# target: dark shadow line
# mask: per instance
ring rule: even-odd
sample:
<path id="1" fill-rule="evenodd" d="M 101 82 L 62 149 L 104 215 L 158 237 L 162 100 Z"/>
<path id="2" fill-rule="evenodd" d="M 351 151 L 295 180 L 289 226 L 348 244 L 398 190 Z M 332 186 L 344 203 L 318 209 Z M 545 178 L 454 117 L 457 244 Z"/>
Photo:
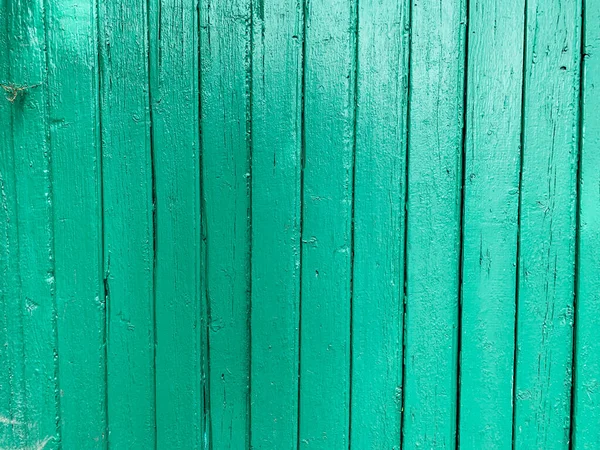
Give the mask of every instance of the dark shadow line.
<path id="1" fill-rule="evenodd" d="M 525 130 L 526 123 L 525 114 L 526 102 L 527 66 L 528 24 L 528 0 L 524 0 L 523 50 L 522 51 L 522 71 L 520 133 L 519 160 L 518 198 L 517 219 L 516 256 L 515 295 L 515 307 L 513 337 L 514 342 L 513 357 L 512 401 L 512 448 L 515 449 L 516 436 L 517 394 L 517 372 L 518 350 L 519 295 L 521 262 L 521 229 L 522 207 L 522 190 L 523 174 L 524 152 Z"/>
<path id="2" fill-rule="evenodd" d="M 579 82 L 577 119 L 578 123 L 577 161 L 576 178 L 576 221 L 575 238 L 574 267 L 572 337 L 571 372 L 570 406 L 569 409 L 569 442 L 568 446 L 569 450 L 574 449 L 574 443 L 576 423 L 576 379 L 577 357 L 576 347 L 577 341 L 577 325 L 579 293 L 579 282 L 580 278 L 579 263 L 579 259 L 581 244 L 581 184 L 583 145 L 584 90 L 585 85 L 584 68 L 585 70 L 586 47 L 585 33 L 586 17 L 586 0 L 582 0 L 581 16 L 580 39 Z"/>
<path id="3" fill-rule="evenodd" d="M 454 445 L 456 450 L 460 448 L 460 433 L 461 377 L 462 335 L 463 291 L 464 247 L 465 235 L 464 233 L 466 186 L 467 120 L 468 116 L 468 77 L 469 55 L 469 42 L 470 0 L 465 0 L 463 18 L 464 22 L 463 69 L 462 127 L 462 136 L 460 162 L 460 195 L 459 206 L 460 210 L 459 225 L 459 239 L 457 307 L 457 332 L 456 377 L 456 408 Z"/>

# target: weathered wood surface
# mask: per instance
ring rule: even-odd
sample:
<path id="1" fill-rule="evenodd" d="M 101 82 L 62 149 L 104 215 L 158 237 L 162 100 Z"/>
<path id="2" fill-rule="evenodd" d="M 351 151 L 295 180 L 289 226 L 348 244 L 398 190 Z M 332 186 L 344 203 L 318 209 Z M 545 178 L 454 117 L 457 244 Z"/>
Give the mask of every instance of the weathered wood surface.
<path id="1" fill-rule="evenodd" d="M 458 0 L 439 2 L 417 2 L 412 9 L 412 44 L 411 48 L 408 171 L 406 281 L 406 371 L 403 431 L 405 448 L 454 448 L 456 440 L 460 272 L 462 184 L 462 151 L 463 147 L 466 2 Z"/>
<path id="2" fill-rule="evenodd" d="M 409 52 L 408 34 L 409 2 L 387 2 L 378 0 L 358 1 L 356 88 L 354 179 L 354 200 L 352 320 L 351 425 L 350 435 L 351 449 L 374 448 L 398 449 L 401 441 L 403 343 L 403 297 L 405 230 L 407 97 L 408 89 L 407 69 Z"/>
<path id="3" fill-rule="evenodd" d="M 580 0 L 322 0 L 152 0 L 96 1 L 0 0 L 0 443 L 0 449 L 414 449 L 595 449 L 600 447 L 600 305 L 598 273 L 600 236 L 600 129 L 598 95 L 600 5 Z"/>
<path id="4" fill-rule="evenodd" d="M 600 325 L 600 232 L 600 116 L 600 36 L 597 31 L 600 27 L 600 3 L 587 1 L 583 12 L 582 43 L 581 56 L 582 60 L 579 125 L 580 135 L 580 151 L 578 189 L 579 211 L 578 223 L 579 237 L 576 249 L 577 257 L 576 262 L 577 272 L 576 276 L 574 377 L 571 436 L 572 448 L 576 450 L 593 449 L 600 447 L 600 362 L 600 340 L 598 336 Z"/>
<path id="5" fill-rule="evenodd" d="M 578 112 L 581 28 L 581 4 L 577 1 L 529 1 L 527 2 L 522 127 L 522 160 L 518 276 L 517 296 L 516 363 L 514 394 L 514 440 L 516 448 L 562 449 L 568 447 L 570 424 L 573 340 L 573 304 L 574 296 L 578 137 Z"/>

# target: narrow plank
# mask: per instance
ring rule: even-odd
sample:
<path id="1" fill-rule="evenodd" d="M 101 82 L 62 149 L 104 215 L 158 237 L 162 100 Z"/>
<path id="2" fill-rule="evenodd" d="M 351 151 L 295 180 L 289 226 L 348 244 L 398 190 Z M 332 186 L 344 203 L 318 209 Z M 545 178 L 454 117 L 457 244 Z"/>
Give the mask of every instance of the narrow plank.
<path id="1" fill-rule="evenodd" d="M 350 442 L 353 449 L 375 448 L 400 449 L 402 364 L 403 291 L 404 281 L 404 209 L 406 169 L 406 135 L 409 1 L 392 3 L 379 0 L 360 0 L 358 4 L 357 92 L 354 206 L 354 245 L 352 315 L 352 353 L 351 418 Z"/>
<path id="2" fill-rule="evenodd" d="M 202 333 L 205 323 L 201 321 L 204 297 L 201 292 L 201 276 L 203 269 L 201 257 L 200 168 L 198 46 L 198 3 L 178 0 L 154 0 L 149 3 L 150 25 L 150 60 L 152 124 L 152 138 L 154 161 L 156 223 L 155 236 L 155 317 L 156 355 L 155 360 L 156 382 L 156 420 L 157 448 L 182 449 L 200 448 L 203 442 L 204 424 L 203 360 L 206 356 L 202 348 Z"/>
<path id="3" fill-rule="evenodd" d="M 11 2 L 0 2 L 0 82 L 3 88 L 0 94 L 0 122 L 4 128 L 0 136 L 0 310 L 0 365 L 3 369 L 0 373 L 0 415 L 3 419 L 0 425 L 0 441 L 3 445 L 16 448 L 25 447 L 27 428 L 24 417 L 25 411 L 24 397 L 25 393 L 23 361 L 23 325 L 19 262 L 19 245 L 17 221 L 15 162 L 13 135 L 13 115 L 15 111 L 14 100 L 10 101 L 14 93 L 9 90 L 12 84 L 10 47 L 13 43 L 9 32 L 11 21 Z"/>
<path id="4" fill-rule="evenodd" d="M 524 0 L 474 0 L 469 6 L 468 64 L 464 190 L 461 354 L 460 368 L 461 374 L 460 394 L 459 441 L 462 449 L 510 448 L 512 444 L 513 386 L 516 269 L 520 155 L 521 100 L 523 59 Z"/>
<path id="5" fill-rule="evenodd" d="M 233 449 L 249 448 L 249 409 L 250 331 L 249 327 L 250 309 L 250 132 L 250 111 L 251 5 L 249 0 L 238 0 L 227 2 L 203 0 L 201 4 L 202 108 L 203 185 L 204 189 L 206 236 L 206 278 L 210 320 L 209 324 L 210 362 L 209 366 L 211 418 L 211 441 L 214 448 Z"/>
<path id="6" fill-rule="evenodd" d="M 556 0 L 548 1 L 528 0 L 526 17 L 525 82 L 523 104 L 523 149 L 520 208 L 518 301 L 514 436 L 515 448 L 564 449 L 568 447 L 569 437 L 572 350 L 575 247 L 578 114 L 581 0 Z"/>
<path id="7" fill-rule="evenodd" d="M 96 2 L 92 0 L 85 1 L 69 0 L 58 4 L 49 2 L 47 11 L 48 31 L 48 66 L 50 133 L 53 184 L 55 268 L 60 383 L 61 387 L 60 408 L 63 448 L 98 449 L 106 447 L 105 362 L 104 339 L 105 308 L 102 275 L 102 240 L 100 147 Z"/>
<path id="8" fill-rule="evenodd" d="M 148 72 L 148 19 L 146 1 L 128 0 L 120 2 L 102 2 L 100 6 L 101 80 L 102 157 L 104 235 L 104 269 L 107 309 L 107 405 L 109 425 L 109 446 L 114 449 L 153 448 L 155 443 L 154 300 L 153 283 L 154 247 L 152 177 Z"/>
<path id="9" fill-rule="evenodd" d="M 356 9 L 353 1 L 333 0 L 329 2 L 310 2 L 306 5 L 304 95 L 304 172 L 303 181 L 300 354 L 299 433 L 300 447 L 323 448 L 342 448 L 348 446 L 349 434 L 350 372 L 350 348 L 353 177 L 355 56 Z"/>
<path id="10" fill-rule="evenodd" d="M 413 4 L 411 29 L 410 104 L 407 216 L 407 278 L 405 362 L 403 443 L 406 448 L 454 449 L 456 444 L 459 276 L 461 235 L 462 135 L 463 129 L 466 2 L 462 0 L 446 0 L 442 2 L 426 1 Z"/>
<path id="11" fill-rule="evenodd" d="M 303 13 L 302 4 L 294 0 L 255 0 L 252 4 L 252 176 L 252 204 L 251 371 L 250 446 L 256 449 L 295 448 L 297 444 L 298 388 L 298 344 L 300 273 L 300 200 Z"/>
<path id="12" fill-rule="evenodd" d="M 20 303 L 11 320 L 15 320 L 20 315 L 22 319 L 24 344 L 21 362 L 23 366 L 25 382 L 23 423 L 25 430 L 24 448 L 42 446 L 46 449 L 60 448 L 59 389 L 57 375 L 56 318 L 54 264 L 53 213 L 51 155 L 47 114 L 48 95 L 46 82 L 47 66 L 45 20 L 46 13 L 41 2 L 35 3 L 17 1 L 11 3 L 8 9 L 11 71 L 10 82 L 19 89 L 12 103 L 12 126 L 14 149 L 14 162 L 18 253 L 21 284 L 20 296 L 12 300 Z"/>
<path id="13" fill-rule="evenodd" d="M 572 437 L 572 448 L 576 450 L 588 450 L 600 448 L 600 372 L 600 340 L 597 333 L 600 328 L 600 249 L 598 245 L 600 241 L 600 175 L 600 154 L 598 150 L 600 143 L 600 50 L 600 36 L 598 32 L 600 25 L 600 3 L 587 0 L 584 5 L 583 16 L 583 55 L 581 93 L 581 143 L 579 193 L 579 226 L 577 292 L 576 304 L 574 386 Z"/>

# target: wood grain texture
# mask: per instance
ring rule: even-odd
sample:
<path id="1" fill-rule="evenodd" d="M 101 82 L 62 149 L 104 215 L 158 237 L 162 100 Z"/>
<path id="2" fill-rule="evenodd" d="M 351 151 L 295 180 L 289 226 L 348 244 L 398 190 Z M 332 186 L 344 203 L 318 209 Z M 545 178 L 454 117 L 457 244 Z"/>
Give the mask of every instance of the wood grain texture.
<path id="1" fill-rule="evenodd" d="M 466 2 L 452 0 L 443 2 L 423 1 L 413 2 L 410 78 L 410 112 L 408 157 L 407 242 L 405 393 L 403 435 L 405 448 L 454 449 L 456 440 L 457 381 L 459 306 L 459 270 L 460 264 L 463 127 Z"/>
<path id="2" fill-rule="evenodd" d="M 468 65 L 464 189 L 462 293 L 462 327 L 461 332 L 459 444 L 462 449 L 497 449 L 511 447 L 512 423 L 516 267 L 519 187 L 521 109 L 524 21 L 524 0 L 474 0 L 469 5 Z"/>
<path id="3" fill-rule="evenodd" d="M 595 449 L 600 447 L 598 244 L 600 233 L 598 70 L 600 6 L 588 0 L 230 0 L 145 0 L 99 1 L 0 0 L 0 367 L 0 449 L 338 449 Z"/>
<path id="4" fill-rule="evenodd" d="M 184 449 L 201 448 L 204 438 L 204 361 L 207 355 L 203 348 L 204 312 L 204 296 L 201 290 L 201 277 L 204 272 L 201 251 L 200 172 L 198 24 L 198 6 L 196 2 L 185 2 L 178 0 L 154 0 L 149 3 L 150 27 L 150 86 L 152 133 L 155 245 L 155 325 L 156 352 L 154 361 L 156 382 L 156 448 Z"/>
<path id="5" fill-rule="evenodd" d="M 105 299 L 103 282 L 102 249 L 101 149 L 99 119 L 97 33 L 97 5 L 95 1 L 66 1 L 59 4 L 49 2 L 47 11 L 48 41 L 49 141 L 51 146 L 52 194 L 54 209 L 55 282 L 56 289 L 60 390 L 60 420 L 63 448 L 97 449 L 106 448 L 107 436 L 105 374 Z"/>
<path id="6" fill-rule="evenodd" d="M 13 129 L 15 106 L 9 100 L 14 93 L 7 89 L 13 86 L 11 71 L 11 46 L 16 45 L 11 38 L 11 2 L 0 2 L 0 81 L 3 87 L 2 96 L 0 100 L 0 120 L 4 128 L 0 136 L 0 231 L 0 290 L 1 328 L 0 363 L 3 369 L 0 373 L 0 415 L 5 419 L 0 426 L 0 441 L 3 445 L 26 446 L 27 427 L 24 419 L 25 413 L 24 397 L 25 393 L 25 383 L 22 357 L 24 353 L 22 304 L 21 295 L 21 282 L 19 264 L 20 253 L 19 248 L 16 195 L 17 185 L 15 177 L 15 147 Z"/>
<path id="7" fill-rule="evenodd" d="M 298 440 L 298 396 L 300 260 L 300 210 L 302 84 L 303 7 L 295 0 L 254 0 L 252 4 L 252 162 L 251 189 L 252 201 L 251 376 L 250 444 L 253 449 L 295 448 Z"/>
<path id="8" fill-rule="evenodd" d="M 520 205 L 518 304 L 516 346 L 514 441 L 515 448 L 563 449 L 568 447 L 569 436 L 572 353 L 576 207 L 576 190 L 578 139 L 578 114 L 581 2 L 577 0 L 567 1 L 544 1 L 528 0 L 526 15 L 526 37 L 523 110 L 523 148 Z"/>
<path id="9" fill-rule="evenodd" d="M 304 78 L 304 159 L 303 176 L 300 353 L 299 434 L 299 447 L 322 448 L 342 448 L 348 446 L 349 429 L 350 377 L 350 339 L 353 183 L 355 55 L 356 10 L 354 3 L 343 0 L 334 0 L 327 2 L 309 2 L 306 8 Z"/>
<path id="10" fill-rule="evenodd" d="M 376 448 L 399 449 L 401 440 L 402 341 L 404 265 L 404 209 L 406 169 L 406 134 L 409 2 L 392 3 L 376 0 L 358 1 L 356 123 L 354 207 L 354 224 L 352 322 L 351 449 Z"/>
<path id="11" fill-rule="evenodd" d="M 108 2 L 100 4 L 100 17 L 102 156 L 104 240 L 104 273 L 107 308 L 107 403 L 109 434 L 109 447 L 114 449 L 153 448 L 155 444 L 155 408 L 154 265 L 154 245 L 151 138 L 150 129 L 150 109 L 148 63 L 148 14 L 146 1 L 129 0 L 122 2 Z"/>
<path id="12" fill-rule="evenodd" d="M 226 2 L 207 0 L 201 2 L 202 110 L 203 164 L 207 257 L 206 278 L 210 315 L 209 332 L 210 370 L 211 440 L 215 448 L 239 449 L 249 447 L 250 405 L 249 377 L 250 357 L 250 192 L 250 129 L 251 5 L 249 0 Z"/>
<path id="13" fill-rule="evenodd" d="M 600 358 L 600 340 L 597 335 L 600 328 L 600 248 L 597 244 L 600 240 L 600 153 L 598 149 L 600 145 L 600 57 L 600 36 L 597 32 L 600 26 L 600 3 L 586 0 L 583 12 L 583 54 L 580 113 L 581 151 L 579 187 L 579 227 L 578 260 L 575 337 L 575 359 L 572 437 L 572 448 L 576 450 L 600 448 Z"/>
<path id="14" fill-rule="evenodd" d="M 45 3 L 19 1 L 11 3 L 8 11 L 9 23 L 8 29 L 11 67 L 10 83 L 20 89 L 12 101 L 12 127 L 14 175 L 18 187 L 14 192 L 16 204 L 15 214 L 18 246 L 19 284 L 19 295 L 10 302 L 18 302 L 17 316 L 13 318 L 22 321 L 23 345 L 21 359 L 24 381 L 23 403 L 14 408 L 24 408 L 19 418 L 22 424 L 22 437 L 16 441 L 25 448 L 38 446 L 45 442 L 45 449 L 59 448 L 61 439 L 59 414 L 60 406 L 56 338 L 55 269 L 51 151 L 47 113 L 48 101 L 47 81 L 46 16 Z"/>

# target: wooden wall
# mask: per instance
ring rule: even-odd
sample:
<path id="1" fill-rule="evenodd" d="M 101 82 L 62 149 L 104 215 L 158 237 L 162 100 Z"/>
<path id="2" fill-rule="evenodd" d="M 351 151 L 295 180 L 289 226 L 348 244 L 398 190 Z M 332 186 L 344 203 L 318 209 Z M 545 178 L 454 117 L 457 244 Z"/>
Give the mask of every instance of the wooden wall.
<path id="1" fill-rule="evenodd" d="M 600 1 L 585 0 L 0 0 L 0 225 L 0 450 L 173 449 L 512 449 L 600 449 Z"/>

